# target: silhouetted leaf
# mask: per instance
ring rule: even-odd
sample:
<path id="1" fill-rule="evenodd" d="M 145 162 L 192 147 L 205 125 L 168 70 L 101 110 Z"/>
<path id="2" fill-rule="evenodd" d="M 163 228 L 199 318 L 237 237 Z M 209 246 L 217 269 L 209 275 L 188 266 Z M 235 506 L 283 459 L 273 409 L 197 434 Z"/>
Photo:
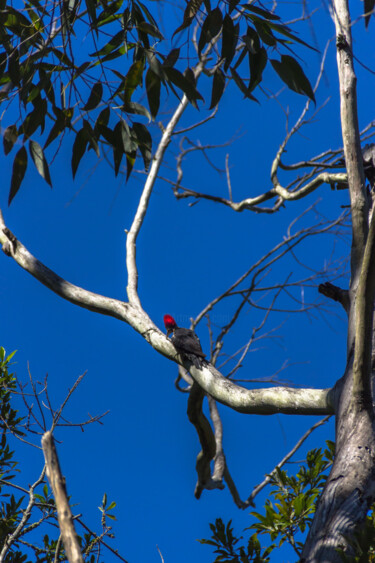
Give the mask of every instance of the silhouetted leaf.
<path id="1" fill-rule="evenodd" d="M 121 119 L 120 123 L 121 125 L 121 130 L 120 128 L 122 140 L 125 153 L 131 153 L 136 152 L 138 145 L 138 143 L 131 131 L 128 125 L 124 119 Z"/>
<path id="2" fill-rule="evenodd" d="M 19 133 L 24 135 L 25 139 L 31 136 L 36 130 L 40 125 L 41 129 L 41 132 L 43 132 L 45 123 L 45 118 L 47 111 L 47 101 L 41 98 L 34 108 L 26 117 L 19 129 Z"/>
<path id="3" fill-rule="evenodd" d="M 164 67 L 173 67 L 178 60 L 180 52 L 180 50 L 179 48 L 176 48 L 172 49 L 164 61 L 163 64 Z"/>
<path id="4" fill-rule="evenodd" d="M 373 11 L 375 6 L 375 0 L 364 0 L 364 7 L 365 23 L 365 27 L 367 28 Z"/>
<path id="5" fill-rule="evenodd" d="M 80 162 L 86 150 L 88 142 L 87 133 L 84 128 L 83 128 L 78 131 L 73 144 L 71 165 L 73 178 L 74 179 Z"/>
<path id="6" fill-rule="evenodd" d="M 242 39 L 244 42 L 248 51 L 253 54 L 257 53 L 260 49 L 260 42 L 259 37 L 256 31 L 252 28 L 248 26 L 246 35 L 243 36 Z"/>
<path id="7" fill-rule="evenodd" d="M 276 46 L 277 42 L 272 32 L 270 25 L 265 21 L 257 18 L 253 18 L 252 20 L 255 27 L 261 40 L 267 45 L 272 47 Z"/>
<path id="8" fill-rule="evenodd" d="M 31 140 L 29 142 L 29 150 L 33 161 L 40 175 L 45 179 L 48 184 L 52 187 L 52 184 L 48 165 L 42 148 L 38 142 Z"/>
<path id="9" fill-rule="evenodd" d="M 220 68 L 217 68 L 214 74 L 212 90 L 211 102 L 209 110 L 215 108 L 219 102 L 224 91 L 226 81 L 225 76 L 223 72 Z"/>
<path id="10" fill-rule="evenodd" d="M 226 14 L 223 20 L 222 46 L 221 53 L 221 58 L 225 59 L 224 68 L 225 72 L 228 69 L 234 57 L 238 38 L 238 35 L 236 35 L 236 27 L 233 22 L 230 16 Z"/>
<path id="11" fill-rule="evenodd" d="M 92 23 L 93 23 L 93 29 L 97 32 L 95 24 L 96 24 L 96 1 L 94 0 L 85 0 L 86 5 L 88 13 Z"/>
<path id="12" fill-rule="evenodd" d="M 270 22 L 268 22 L 268 26 L 275 31 L 291 39 L 296 42 L 305 46 L 314 51 L 319 52 L 319 51 L 304 41 L 294 34 L 290 32 L 289 28 L 286 26 L 282 24 Z"/>
<path id="13" fill-rule="evenodd" d="M 196 100 L 200 99 L 203 100 L 203 98 L 199 92 L 196 89 L 194 82 L 185 76 L 178 70 L 172 67 L 165 67 L 165 73 L 169 80 L 176 86 L 182 90 L 192 104 L 197 108 Z"/>
<path id="14" fill-rule="evenodd" d="M 105 56 L 113 52 L 117 47 L 123 43 L 125 39 L 125 35 L 123 30 L 121 30 L 112 37 L 111 38 L 109 42 L 102 47 L 102 48 L 95 52 L 90 54 L 91 57 L 95 57 L 96 58 L 100 57 Z"/>
<path id="15" fill-rule="evenodd" d="M 14 124 L 9 126 L 4 130 L 3 135 L 3 141 L 4 151 L 5 155 L 9 154 L 18 138 L 18 133 L 17 126 Z"/>
<path id="16" fill-rule="evenodd" d="M 259 16 L 260 16 L 268 20 L 280 20 L 280 17 L 273 13 L 267 10 L 258 7 L 252 4 L 247 4 L 243 6 L 244 9 L 252 12 Z"/>
<path id="17" fill-rule="evenodd" d="M 205 46 L 205 45 L 211 41 L 218 34 L 221 29 L 223 22 L 223 16 L 221 10 L 217 7 L 208 14 L 202 26 L 201 33 L 198 44 L 198 50 L 199 56 Z"/>
<path id="18" fill-rule="evenodd" d="M 294 58 L 288 55 L 282 55 L 281 61 L 273 60 L 271 58 L 271 64 L 283 82 L 292 90 L 300 94 L 307 95 L 315 104 L 315 96 L 309 81 L 306 76 L 302 68 Z"/>
<path id="19" fill-rule="evenodd" d="M 65 128 L 70 128 L 70 124 L 73 113 L 73 109 L 69 108 L 63 110 L 54 107 L 53 109 L 57 117 L 56 121 L 51 129 L 45 144 L 44 147 L 45 148 L 56 138 L 58 137 Z"/>
<path id="20" fill-rule="evenodd" d="M 182 25 L 177 28 L 174 32 L 172 38 L 179 32 L 186 28 L 190 25 L 199 9 L 203 1 L 204 0 L 189 0 L 185 9 L 183 22 Z"/>
<path id="21" fill-rule="evenodd" d="M 146 90 L 148 102 L 151 114 L 154 120 L 159 110 L 160 100 L 161 80 L 150 68 L 146 74 Z"/>
<path id="22" fill-rule="evenodd" d="M 103 91 L 103 87 L 101 82 L 96 82 L 93 87 L 91 91 L 90 95 L 83 109 L 84 111 L 88 111 L 93 109 L 97 107 L 99 104 L 102 98 Z"/>
<path id="23" fill-rule="evenodd" d="M 17 193 L 19 189 L 26 172 L 27 166 L 27 162 L 28 158 L 27 156 L 27 152 L 24 146 L 22 146 L 17 153 L 14 160 L 12 173 L 11 184 L 8 201 L 9 206 Z"/>
<path id="24" fill-rule="evenodd" d="M 229 9 L 229 13 L 231 13 L 235 8 L 236 7 L 240 0 L 230 0 L 228 1 Z"/>
<path id="25" fill-rule="evenodd" d="M 163 40 L 164 38 L 160 31 L 152 24 L 147 22 L 140 22 L 136 27 L 138 28 L 137 29 L 142 31 L 160 40 Z"/>
<path id="26" fill-rule="evenodd" d="M 162 66 L 161 62 L 157 59 L 155 52 L 151 50 L 145 49 L 146 58 L 148 63 L 149 63 L 149 67 L 162 81 L 163 79 L 163 75 Z"/>
<path id="27" fill-rule="evenodd" d="M 254 54 L 249 53 L 250 80 L 249 85 L 249 92 L 253 91 L 257 85 L 261 82 L 264 69 L 267 63 L 267 51 L 263 46 L 259 51 Z"/>
<path id="28" fill-rule="evenodd" d="M 141 152 L 144 162 L 145 169 L 147 172 L 151 160 L 152 140 L 151 136 L 147 128 L 142 124 L 134 121 L 133 126 L 133 130 L 136 135 L 138 142 L 138 146 Z"/>
<path id="29" fill-rule="evenodd" d="M 116 125 L 113 131 L 113 150 L 114 160 L 115 176 L 117 177 L 121 163 L 122 158 L 124 153 L 124 148 L 122 136 L 122 130 L 121 132 L 122 127 L 121 120 Z"/>
<path id="30" fill-rule="evenodd" d="M 246 86 L 245 84 L 234 68 L 231 68 L 231 73 L 234 80 L 237 85 L 241 91 L 244 95 L 246 97 L 252 100 L 257 102 L 257 99 L 253 96 L 251 94 L 249 90 Z"/>

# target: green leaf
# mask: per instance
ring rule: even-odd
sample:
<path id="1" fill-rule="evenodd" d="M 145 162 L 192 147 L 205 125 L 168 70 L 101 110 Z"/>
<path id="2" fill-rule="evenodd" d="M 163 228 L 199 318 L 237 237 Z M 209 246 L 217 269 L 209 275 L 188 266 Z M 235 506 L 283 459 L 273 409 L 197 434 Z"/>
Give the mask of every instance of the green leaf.
<path id="1" fill-rule="evenodd" d="M 125 39 L 125 35 L 123 30 L 121 30 L 112 37 L 111 38 L 109 42 L 102 47 L 102 48 L 95 52 L 90 54 L 91 57 L 95 57 L 95 58 L 104 56 L 109 54 L 114 51 L 117 47 L 123 43 Z"/>
<path id="2" fill-rule="evenodd" d="M 143 115 L 144 116 L 150 121 L 152 120 L 151 116 L 147 108 L 140 104 L 135 102 L 125 102 L 124 106 L 123 107 L 124 111 L 131 114 Z"/>
<path id="3" fill-rule="evenodd" d="M 12 173 L 11 184 L 8 201 L 9 206 L 17 193 L 24 178 L 27 167 L 27 162 L 28 158 L 27 156 L 27 152 L 24 146 L 22 146 L 17 153 L 14 160 Z"/>
<path id="4" fill-rule="evenodd" d="M 145 84 L 146 82 L 146 90 L 148 102 L 152 118 L 155 119 L 159 109 L 160 103 L 161 79 L 150 69 L 147 70 Z"/>
<path id="5" fill-rule="evenodd" d="M 132 128 L 137 137 L 138 145 L 142 155 L 144 163 L 145 168 L 146 172 L 149 168 L 149 166 L 151 161 L 152 139 L 147 127 L 143 124 L 134 121 Z"/>
<path id="6" fill-rule="evenodd" d="M 89 16 L 93 25 L 93 29 L 95 29 L 97 33 L 97 31 L 95 27 L 96 21 L 96 1 L 94 0 L 85 0 L 86 5 Z"/>
<path id="7" fill-rule="evenodd" d="M 45 179 L 48 184 L 52 187 L 52 184 L 48 164 L 45 157 L 43 150 L 39 143 L 30 139 L 29 144 L 29 150 L 34 163 L 40 175 Z"/>
<path id="8" fill-rule="evenodd" d="M 307 95 L 315 104 L 315 96 L 309 81 L 298 62 L 292 57 L 288 55 L 282 55 L 281 61 L 271 59 L 271 64 L 283 82 L 292 90 L 300 94 Z"/>
<path id="9" fill-rule="evenodd" d="M 219 68 L 217 68 L 214 74 L 212 89 L 211 103 L 209 109 L 212 109 L 217 106 L 221 98 L 225 88 L 226 79 L 223 71 Z"/>
<path id="10" fill-rule="evenodd" d="M 221 11 L 219 7 L 217 7 L 208 14 L 202 26 L 201 34 L 199 39 L 198 46 L 198 54 L 200 55 L 202 51 L 206 44 L 210 42 L 220 31 L 222 27 L 223 21 L 223 16 Z"/>
<path id="11" fill-rule="evenodd" d="M 130 176 L 135 163 L 136 158 L 136 154 L 135 152 L 131 154 L 128 154 L 127 152 L 126 157 L 127 171 L 126 180 L 128 180 Z"/>
<path id="12" fill-rule="evenodd" d="M 268 20 L 280 20 L 280 17 L 275 14 L 264 9 L 258 7 L 252 4 L 246 4 L 241 6 L 245 9 L 254 13 Z"/>
<path id="13" fill-rule="evenodd" d="M 5 155 L 9 154 L 18 138 L 18 133 L 17 126 L 14 124 L 9 126 L 4 130 L 3 135 L 3 141 L 4 151 Z"/>
<path id="14" fill-rule="evenodd" d="M 88 111 L 93 109 L 97 107 L 99 104 L 102 98 L 103 92 L 103 87 L 101 82 L 96 82 L 93 87 L 90 94 L 86 104 L 85 105 L 83 109 L 84 111 Z"/>
<path id="15" fill-rule="evenodd" d="M 142 76 L 143 72 L 144 64 L 142 60 L 138 60 L 132 64 L 125 78 L 125 101 L 130 102 L 132 95 L 134 91 L 141 82 L 142 80 Z"/>
<path id="16" fill-rule="evenodd" d="M 153 24 L 146 22 L 140 22 L 136 27 L 137 29 L 150 35 L 157 38 L 158 39 L 163 41 L 164 37 L 161 33 Z"/>

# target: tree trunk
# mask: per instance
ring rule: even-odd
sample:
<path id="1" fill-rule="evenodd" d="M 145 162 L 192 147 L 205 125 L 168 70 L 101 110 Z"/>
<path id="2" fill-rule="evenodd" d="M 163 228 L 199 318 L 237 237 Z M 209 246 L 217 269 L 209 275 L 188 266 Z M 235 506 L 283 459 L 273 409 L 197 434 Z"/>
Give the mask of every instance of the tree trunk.
<path id="1" fill-rule="evenodd" d="M 357 113 L 356 78 L 354 73 L 350 19 L 347 0 L 334 0 L 333 5 L 336 29 L 337 60 L 340 84 L 341 116 L 342 132 L 351 203 L 352 223 L 351 276 L 348 334 L 348 356 L 345 374 L 336 384 L 333 395 L 336 418 L 336 453 L 333 466 L 318 504 L 313 522 L 303 550 L 301 562 L 342 563 L 342 558 L 337 549 L 341 548 L 350 556 L 353 550 L 350 541 L 355 531 L 364 521 L 368 511 L 375 500 L 375 425 L 372 392 L 373 359 L 374 354 L 373 322 L 375 277 L 372 266 L 375 262 L 374 242 L 375 238 L 375 220 L 371 221 L 370 232 L 368 228 L 369 214 L 369 204 L 364 179 Z"/>

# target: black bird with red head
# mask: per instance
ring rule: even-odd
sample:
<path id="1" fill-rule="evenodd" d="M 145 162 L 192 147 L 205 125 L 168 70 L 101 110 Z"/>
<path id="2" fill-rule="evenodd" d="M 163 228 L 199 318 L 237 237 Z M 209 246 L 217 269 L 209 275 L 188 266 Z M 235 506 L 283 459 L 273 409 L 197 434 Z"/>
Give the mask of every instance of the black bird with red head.
<path id="1" fill-rule="evenodd" d="M 199 339 L 195 332 L 189 329 L 178 327 L 176 322 L 171 315 L 166 314 L 164 317 L 164 322 L 167 332 L 167 337 L 172 333 L 171 340 L 178 353 L 184 356 L 192 362 L 196 368 L 200 369 L 203 365 L 207 363 L 205 359 L 205 354 L 203 353 Z"/>

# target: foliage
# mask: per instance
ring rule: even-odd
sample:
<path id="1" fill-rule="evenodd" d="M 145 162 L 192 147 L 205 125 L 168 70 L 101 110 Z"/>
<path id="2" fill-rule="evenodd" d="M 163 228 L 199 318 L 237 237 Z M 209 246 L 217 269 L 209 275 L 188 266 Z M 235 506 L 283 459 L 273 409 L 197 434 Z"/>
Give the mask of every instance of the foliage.
<path id="1" fill-rule="evenodd" d="M 285 25 L 277 14 L 252 4 L 244 5 L 235 0 L 212 7 L 209 1 L 190 0 L 186 6 L 182 23 L 165 39 L 160 30 L 160 26 L 148 7 L 139 0 L 74 0 L 53 3 L 49 10 L 38 0 L 28 0 L 21 9 L 18 4 L 2 0 L 0 14 L 0 102 L 5 108 L 6 123 L 3 129 L 4 151 L 7 155 L 17 148 L 13 161 L 13 171 L 8 202 L 12 201 L 20 187 L 28 167 L 28 151 L 38 172 L 52 188 L 52 181 L 49 164 L 59 150 L 65 134 L 70 133 L 73 140 L 71 164 L 73 178 L 84 155 L 91 150 L 99 157 L 103 151 L 112 150 L 114 173 L 118 175 L 124 154 L 129 178 L 138 154 L 142 156 L 145 169 L 151 164 L 152 140 L 149 123 L 157 117 L 162 100 L 170 91 L 178 97 L 183 93 L 194 107 L 204 101 L 195 84 L 200 73 L 199 61 L 204 61 L 206 77 L 212 81 L 211 109 L 218 104 L 229 80 L 233 80 L 247 99 L 256 100 L 253 93 L 262 81 L 264 70 L 269 62 L 281 79 L 289 88 L 314 100 L 314 92 L 301 66 L 290 53 L 293 45 L 309 46 Z M 197 54 L 193 57 L 181 33 L 198 24 Z M 211 52 L 214 42 L 218 53 L 207 69 L 207 54 Z M 181 46 L 170 49 L 168 45 L 176 34 Z M 288 52 L 279 58 L 269 58 L 268 52 L 276 53 L 284 49 Z M 250 78 L 245 80 L 241 75 L 250 71 Z M 147 96 L 148 108 L 140 102 Z"/>
<path id="2" fill-rule="evenodd" d="M 18 387 L 15 375 L 9 372 L 10 362 L 15 352 L 6 356 L 4 348 L 0 347 L 0 428 L 2 432 L 1 438 L 0 461 L 0 556 L 7 545 L 8 549 L 4 554 L 4 563 L 62 563 L 67 561 L 59 534 L 55 503 L 45 478 L 38 480 L 35 489 L 22 487 L 20 475 L 15 482 L 16 473 L 20 474 L 19 463 L 16 459 L 16 452 L 10 449 L 10 436 L 25 438 L 29 443 L 32 434 L 28 428 L 27 417 L 19 416 L 19 411 L 13 408 L 14 394 Z M 76 521 L 83 527 L 83 535 L 78 536 L 85 562 L 90 563 L 101 561 L 100 556 L 101 543 L 104 536 L 113 538 L 112 528 L 107 524 L 107 519 L 116 520 L 112 512 L 117 503 L 108 501 L 105 493 L 100 508 L 102 533 L 98 535 L 89 530 L 79 517 Z M 47 529 L 45 523 L 49 524 Z"/>
<path id="3" fill-rule="evenodd" d="M 315 509 L 316 500 L 324 486 L 328 471 L 332 464 L 334 453 L 334 443 L 327 440 L 327 450 L 315 449 L 308 452 L 305 464 L 301 465 L 297 473 L 289 476 L 287 472 L 277 468 L 271 475 L 271 487 L 270 498 L 266 500 L 264 514 L 256 512 L 251 513 L 257 521 L 245 530 L 255 531 L 250 537 L 246 546 L 237 544 L 243 538 L 234 536 L 231 521 L 225 526 L 219 517 L 214 524 L 209 524 L 213 533 L 211 541 L 204 539 L 199 542 L 215 547 L 214 553 L 218 554 L 215 563 L 223 562 L 242 563 L 269 561 L 271 552 L 285 543 L 289 543 L 299 556 L 303 543 L 296 539 L 298 533 L 305 533 L 312 520 Z M 268 535 L 271 543 L 265 549 L 261 546 L 260 535 Z"/>

